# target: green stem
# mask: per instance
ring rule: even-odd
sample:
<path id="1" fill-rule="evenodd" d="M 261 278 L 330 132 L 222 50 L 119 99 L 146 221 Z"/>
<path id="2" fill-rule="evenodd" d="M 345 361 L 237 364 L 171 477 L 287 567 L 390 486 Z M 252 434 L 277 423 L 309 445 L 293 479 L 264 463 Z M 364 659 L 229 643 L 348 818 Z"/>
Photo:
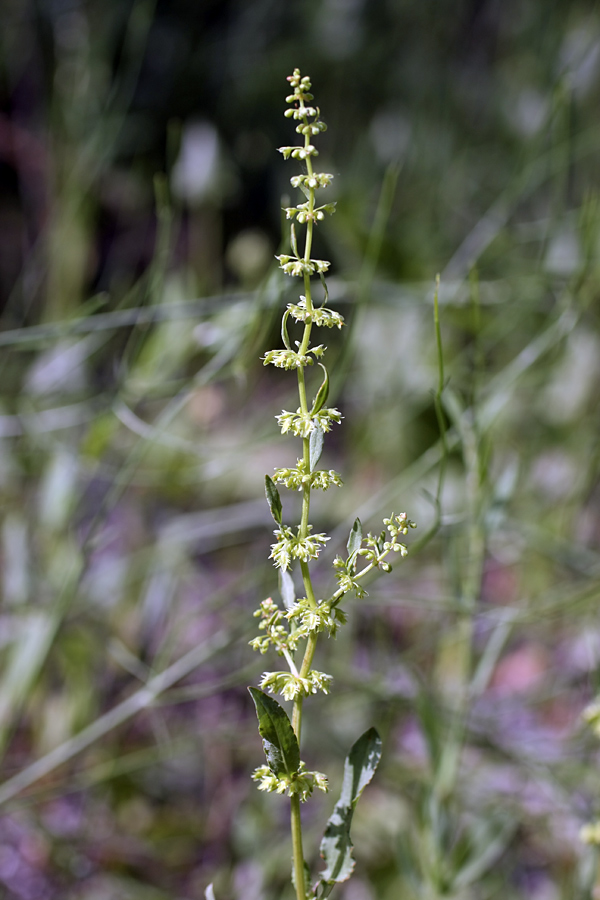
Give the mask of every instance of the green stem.
<path id="1" fill-rule="evenodd" d="M 291 823 L 294 876 L 297 900 L 306 900 L 305 869 L 302 840 L 302 827 L 300 809 L 300 801 L 298 795 L 292 795 L 291 800 Z M 313 633 L 309 636 L 299 677 L 305 677 L 310 670 L 317 642 L 317 635 Z M 295 699 L 293 708 L 292 721 L 292 727 L 300 746 L 303 705 L 303 697 Z"/>
<path id="2" fill-rule="evenodd" d="M 318 638 L 318 633 L 312 632 L 309 637 L 300 671 L 300 677 L 305 677 L 307 676 L 312 664 Z"/>
<path id="3" fill-rule="evenodd" d="M 311 606 L 316 607 L 317 603 L 308 566 L 308 564 L 302 561 L 300 564 L 304 587 Z"/>
<path id="4" fill-rule="evenodd" d="M 303 848 L 302 843 L 302 829 L 300 809 L 300 797 L 296 794 L 291 797 L 291 824 L 293 855 L 294 876 L 297 900 L 306 900 L 306 894 L 304 864 Z"/>
<path id="5" fill-rule="evenodd" d="M 303 703 L 303 699 L 302 697 L 295 700 L 294 703 L 292 717 L 292 727 L 299 742 L 300 742 L 300 738 L 302 722 Z"/>
<path id="6" fill-rule="evenodd" d="M 308 639 L 303 659 L 302 665 L 299 672 L 299 676 L 303 678 L 307 676 L 312 664 L 318 638 L 317 633 L 311 633 Z M 303 698 L 299 697 L 294 702 L 292 718 L 292 727 L 300 744 L 303 706 Z"/>
<path id="7" fill-rule="evenodd" d="M 300 801 L 298 795 L 293 795 L 291 799 L 291 824 L 293 855 L 293 866 L 297 900 L 306 900 L 305 869 L 302 841 L 302 827 L 300 811 Z M 300 536 L 305 539 L 308 534 L 310 506 L 310 483 L 303 488 Z M 317 643 L 317 635 L 313 632 L 308 638 L 299 677 L 306 677 L 311 667 Z M 303 705 L 303 697 L 295 699 L 292 716 L 292 727 L 300 746 Z M 313 607 L 317 605 L 309 569 L 307 562 L 301 562 L 301 571 L 307 598 Z M 298 386 L 301 411 L 305 416 L 308 412 L 305 378 L 303 368 L 298 368 Z M 309 217 L 306 230 L 304 259 L 308 262 L 310 258 L 312 240 L 313 220 Z M 303 355 L 308 351 L 312 324 L 309 320 L 305 325 L 302 341 L 298 352 Z M 310 276 L 305 272 L 304 281 L 307 313 L 311 314 L 313 309 L 311 293 Z M 303 438 L 303 458 L 307 469 L 310 462 L 310 438 Z M 314 189 L 310 189 L 309 198 L 309 216 L 312 216 L 314 208 Z M 306 160 L 308 175 L 312 174 L 311 160 L 308 156 Z M 309 137 L 305 135 L 305 146 L 310 145 Z M 308 121 L 304 116 L 304 124 Z"/>
<path id="8" fill-rule="evenodd" d="M 300 403 L 300 407 L 303 414 L 307 414 L 308 410 L 304 372 L 303 368 L 297 368 L 298 378 L 298 387 Z M 300 350 L 301 353 L 305 342 L 303 340 Z"/>

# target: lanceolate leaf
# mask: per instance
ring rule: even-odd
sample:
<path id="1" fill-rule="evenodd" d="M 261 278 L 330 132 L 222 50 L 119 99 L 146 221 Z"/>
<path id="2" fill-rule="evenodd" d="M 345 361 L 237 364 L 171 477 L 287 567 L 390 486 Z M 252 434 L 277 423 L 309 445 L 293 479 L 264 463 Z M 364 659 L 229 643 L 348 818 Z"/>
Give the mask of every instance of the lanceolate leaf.
<path id="1" fill-rule="evenodd" d="M 320 411 L 326 402 L 329 394 L 329 376 L 326 368 L 322 363 L 318 363 L 324 372 L 324 379 L 318 390 L 316 397 L 315 397 L 311 411 L 311 415 L 314 415 Z"/>
<path id="2" fill-rule="evenodd" d="M 282 524 L 282 504 L 278 490 L 270 475 L 265 475 L 265 492 L 272 516 L 276 523 L 280 525 Z"/>
<path id="3" fill-rule="evenodd" d="M 299 257 L 297 242 L 295 228 L 293 222 L 290 227 L 290 240 L 292 251 L 297 258 Z"/>
<path id="4" fill-rule="evenodd" d="M 284 314 L 282 319 L 281 334 L 283 342 L 287 350 L 291 350 L 291 346 L 287 329 L 287 320 L 289 316 L 289 309 Z"/>
<path id="5" fill-rule="evenodd" d="M 357 517 L 355 520 L 351 530 L 347 544 L 347 548 L 349 559 L 353 557 L 360 548 L 362 543 L 362 527 L 360 519 Z"/>
<path id="6" fill-rule="evenodd" d="M 313 431 L 311 432 L 309 440 L 309 459 L 310 473 L 314 472 L 319 461 L 322 453 L 324 442 L 324 431 L 318 427 Z"/>
<path id="7" fill-rule="evenodd" d="M 260 734 L 263 740 L 263 747 L 269 767 L 276 776 L 290 775 L 297 771 L 300 764 L 299 745 L 286 712 L 274 699 L 257 688 L 249 687 L 249 691 L 255 704 L 258 720 Z"/>
<path id="8" fill-rule="evenodd" d="M 344 775 L 341 796 L 327 825 L 320 849 L 321 855 L 326 864 L 326 868 L 320 875 L 318 898 L 328 897 L 335 883 L 347 880 L 351 875 L 354 868 L 353 847 L 350 836 L 350 829 L 355 806 L 365 787 L 371 780 L 380 760 L 381 754 L 381 740 L 376 730 L 372 727 L 360 737 L 353 746 L 345 762 Z"/>

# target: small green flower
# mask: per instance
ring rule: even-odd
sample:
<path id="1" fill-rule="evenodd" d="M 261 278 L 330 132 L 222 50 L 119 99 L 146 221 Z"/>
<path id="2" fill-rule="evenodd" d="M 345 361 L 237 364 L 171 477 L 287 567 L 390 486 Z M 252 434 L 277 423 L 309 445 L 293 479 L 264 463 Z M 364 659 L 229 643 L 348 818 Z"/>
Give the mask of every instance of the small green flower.
<path id="1" fill-rule="evenodd" d="M 347 617 L 344 611 L 333 605 L 331 600 L 320 600 L 315 608 L 307 599 L 303 598 L 295 603 L 287 612 L 287 617 L 290 621 L 299 620 L 299 624 L 295 633 L 302 637 L 307 637 L 311 633 L 319 633 L 326 630 L 331 638 L 336 636 L 339 626 L 346 623 Z"/>
<path id="2" fill-rule="evenodd" d="M 324 491 L 328 490 L 332 486 L 342 486 L 343 483 L 340 475 L 334 470 L 320 470 L 312 473 L 311 478 L 311 489 L 320 489 Z"/>
<path id="3" fill-rule="evenodd" d="M 301 294 L 299 304 L 288 304 L 287 308 L 294 319 L 299 322 L 310 323 L 316 325 L 330 328 L 335 327 L 341 329 L 344 324 L 344 319 L 340 314 L 330 309 L 323 307 L 314 309 L 309 313 L 306 308 L 306 298 Z"/>
<path id="4" fill-rule="evenodd" d="M 304 562 L 317 558 L 323 546 L 330 538 L 323 533 L 313 535 L 309 534 L 305 537 L 301 537 L 299 527 L 296 535 L 287 525 L 273 531 L 278 540 L 271 547 L 272 551 L 269 558 L 273 558 L 275 567 L 285 570 L 289 568 L 292 559 L 298 559 Z M 312 526 L 308 525 L 308 531 L 312 531 Z"/>
<path id="5" fill-rule="evenodd" d="M 315 670 L 311 670 L 306 677 L 287 671 L 264 672 L 259 686 L 263 690 L 267 690 L 271 693 L 281 694 L 285 700 L 292 701 L 301 697 L 306 697 L 319 691 L 328 694 L 332 678 L 331 676 Z"/>
<path id="6" fill-rule="evenodd" d="M 289 370 L 306 367 L 314 364 L 314 359 L 307 355 L 305 355 L 286 349 L 268 351 L 263 359 L 263 365 L 273 364 L 276 367 Z M 318 345 L 308 351 L 308 353 L 312 353 L 316 358 L 321 358 L 326 349 L 323 345 Z"/>
<path id="7" fill-rule="evenodd" d="M 297 214 L 297 219 L 300 224 L 305 224 L 309 221 L 316 222 L 322 221 L 326 214 L 333 214 L 335 211 L 336 204 L 332 203 L 317 207 L 310 210 L 310 204 L 308 202 L 294 207 L 284 208 L 287 219 L 293 219 Z"/>
<path id="8" fill-rule="evenodd" d="M 291 653 L 295 652 L 299 640 L 301 636 L 297 631 L 289 631 L 287 627 L 287 620 L 285 615 L 270 597 L 261 602 L 260 606 L 254 613 L 254 617 L 260 617 L 259 630 L 265 631 L 265 635 L 260 635 L 249 642 L 250 646 L 262 654 L 266 653 L 271 644 L 279 654 L 284 656 L 286 652 Z"/>
<path id="9" fill-rule="evenodd" d="M 295 490 L 301 490 L 307 483 L 313 489 L 327 490 L 331 485 L 340 486 L 343 484 L 341 477 L 338 473 L 333 470 L 326 471 L 322 470 L 316 471 L 311 473 L 307 464 L 302 459 L 298 459 L 296 468 L 292 469 L 288 468 L 280 468 L 275 470 L 273 477 L 273 482 L 284 484 L 288 489 Z"/>
<path id="10" fill-rule="evenodd" d="M 276 776 L 266 764 L 257 768 L 252 775 L 252 779 L 259 782 L 258 789 L 262 791 L 275 792 L 282 794 L 286 794 L 290 797 L 297 794 L 302 802 L 306 801 L 316 788 L 324 792 L 328 792 L 328 779 L 322 772 L 306 770 L 305 764 L 301 761 L 299 770 L 291 775 Z"/>
<path id="11" fill-rule="evenodd" d="M 310 276 L 314 274 L 315 272 L 325 274 L 331 264 L 327 260 L 312 259 L 306 260 L 284 254 L 275 256 L 279 261 L 281 269 L 288 275 L 302 277 L 306 274 Z"/>
<path id="12" fill-rule="evenodd" d="M 310 144 L 306 146 L 287 146 L 278 148 L 279 152 L 281 152 L 285 160 L 291 158 L 304 160 L 310 157 L 314 157 L 319 155 L 318 152 L 314 146 Z"/>
<path id="13" fill-rule="evenodd" d="M 383 522 L 390 534 L 392 541 L 396 538 L 398 534 L 406 535 L 409 528 L 416 528 L 417 526 L 415 522 L 407 518 L 407 513 L 402 513 L 396 516 L 393 512 L 390 517 L 383 520 Z"/>
<path id="14" fill-rule="evenodd" d="M 315 136 L 326 130 L 326 126 L 324 122 L 318 121 L 310 123 L 299 124 L 295 129 L 297 133 L 310 137 Z M 304 112 L 306 115 L 307 108 L 296 112 Z M 300 118 L 296 114 L 293 118 Z"/>
<path id="15" fill-rule="evenodd" d="M 312 416 L 309 412 L 303 413 L 300 407 L 295 413 L 284 410 L 281 415 L 275 416 L 283 434 L 290 432 L 296 436 L 304 438 L 308 437 L 318 428 L 325 433 L 330 432 L 332 423 L 339 424 L 342 418 L 341 413 L 335 408 L 322 409 L 317 413 Z"/>
<path id="16" fill-rule="evenodd" d="M 335 573 L 335 577 L 338 583 L 338 588 L 345 594 L 353 591 L 358 599 L 362 599 L 368 595 L 366 591 L 358 581 L 354 578 L 355 570 L 355 564 L 344 560 L 338 555 L 333 562 Z"/>
<path id="17" fill-rule="evenodd" d="M 308 107 L 301 104 L 300 108 L 289 109 L 284 112 L 284 117 L 289 118 L 300 119 L 306 116 L 309 117 L 316 117 L 318 113 L 317 109 L 313 107 Z M 286 102 L 293 102 L 297 99 L 295 95 L 289 95 Z"/>
<path id="18" fill-rule="evenodd" d="M 292 176 L 290 179 L 291 186 L 298 189 L 312 190 L 326 187 L 330 185 L 334 177 L 332 174 L 324 173 L 314 173 L 310 175 L 304 174 Z"/>

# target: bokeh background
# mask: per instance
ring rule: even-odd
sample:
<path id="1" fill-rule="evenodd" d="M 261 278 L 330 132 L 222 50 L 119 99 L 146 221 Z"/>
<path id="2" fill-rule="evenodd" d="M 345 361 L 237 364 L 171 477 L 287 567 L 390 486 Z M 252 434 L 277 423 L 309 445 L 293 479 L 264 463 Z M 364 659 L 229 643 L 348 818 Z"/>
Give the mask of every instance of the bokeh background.
<path id="1" fill-rule="evenodd" d="M 274 900 L 290 896 L 287 801 L 258 793 L 249 776 L 263 757 L 247 686 L 276 664 L 250 651 L 258 602 L 279 590 L 268 557 L 272 523 L 263 495 L 264 474 L 296 460 L 296 442 L 280 436 L 273 416 L 294 402 L 294 377 L 261 365 L 263 352 L 277 345 L 281 311 L 298 293 L 272 260 L 289 239 L 280 208 L 290 202 L 295 162 L 284 163 L 276 147 L 292 142 L 292 125 L 282 117 L 287 77 L 296 65 L 309 75 L 329 130 L 320 140 L 319 169 L 336 174 L 331 194 L 339 208 L 317 233 L 317 256 L 331 260 L 330 304 L 345 315 L 350 327 L 328 338 L 333 399 L 346 418 L 326 442 L 324 462 L 342 473 L 346 487 L 315 499 L 313 523 L 333 536 L 314 576 L 324 596 L 332 581 L 330 565 L 357 514 L 375 532 L 392 509 L 418 521 L 409 558 L 370 586 L 367 600 L 345 604 L 351 620 L 336 642 L 322 642 L 317 667 L 335 675 L 334 693 L 307 703 L 305 759 L 330 775 L 333 793 L 305 806 L 306 848 L 313 864 L 350 744 L 374 723 L 384 738 L 384 759 L 355 816 L 357 875 L 337 893 L 341 900 L 590 900 L 598 895 L 595 849 L 580 842 L 579 829 L 600 811 L 599 743 L 580 716 L 597 689 L 600 660 L 599 312 L 600 272 L 600 8 L 581 0 L 23 0 L 3 0 L 0 36 L 0 526 L 2 598 L 0 617 L 0 895 L 7 900 L 198 900 L 213 880 L 218 900 Z M 444 372 L 440 371 L 433 317 L 433 284 L 439 271 Z M 293 522 L 298 498 L 287 494 L 284 515 Z"/>

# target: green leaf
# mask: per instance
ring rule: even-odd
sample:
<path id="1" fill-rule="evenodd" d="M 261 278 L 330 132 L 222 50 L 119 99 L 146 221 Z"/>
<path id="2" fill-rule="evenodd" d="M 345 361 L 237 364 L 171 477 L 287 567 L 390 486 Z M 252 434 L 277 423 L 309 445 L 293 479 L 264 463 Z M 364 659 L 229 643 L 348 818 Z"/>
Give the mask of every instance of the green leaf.
<path id="1" fill-rule="evenodd" d="M 348 556 L 350 560 L 354 557 L 361 546 L 362 542 L 362 527 L 360 519 L 357 517 L 355 520 L 350 533 L 347 545 Z"/>
<path id="2" fill-rule="evenodd" d="M 296 237 L 295 226 L 292 222 L 290 230 L 290 241 L 292 250 L 295 256 L 299 258 L 297 242 Z"/>
<path id="3" fill-rule="evenodd" d="M 270 476 L 266 474 L 265 479 L 265 492 L 267 501 L 269 505 L 272 516 L 276 523 L 280 525 L 282 524 L 282 504 L 278 490 L 274 482 Z"/>
<path id="4" fill-rule="evenodd" d="M 281 332 L 282 339 L 285 346 L 287 350 L 292 350 L 287 329 L 287 320 L 291 311 L 287 310 L 284 314 L 282 319 Z"/>
<path id="5" fill-rule="evenodd" d="M 320 411 L 326 402 L 329 394 L 329 376 L 326 367 L 321 363 L 317 363 L 324 370 L 324 379 L 318 391 L 313 403 L 310 415 L 314 415 Z"/>
<path id="6" fill-rule="evenodd" d="M 289 719 L 283 708 L 272 698 L 257 688 L 249 687 L 249 691 L 255 704 L 259 726 L 259 732 L 263 740 L 263 747 L 269 767 L 276 776 L 290 775 L 298 771 L 300 763 L 299 745 Z"/>
<path id="7" fill-rule="evenodd" d="M 288 610 L 294 603 L 296 598 L 295 593 L 295 588 L 293 580 L 289 572 L 286 570 L 281 569 L 279 572 L 279 586 L 280 592 L 284 605 Z"/>
<path id="8" fill-rule="evenodd" d="M 310 473 L 314 472 L 322 453 L 324 442 L 324 431 L 318 426 L 311 433 L 309 439 L 309 463 Z"/>
<path id="9" fill-rule="evenodd" d="M 372 727 L 360 737 L 353 746 L 345 762 L 344 773 L 341 795 L 328 822 L 320 848 L 321 855 L 326 864 L 326 869 L 320 873 L 321 888 L 318 897 L 327 897 L 335 883 L 347 880 L 351 875 L 355 865 L 352 853 L 353 847 L 350 836 L 350 829 L 355 806 L 366 785 L 370 782 L 379 763 L 381 755 L 381 740 L 376 730 Z"/>

